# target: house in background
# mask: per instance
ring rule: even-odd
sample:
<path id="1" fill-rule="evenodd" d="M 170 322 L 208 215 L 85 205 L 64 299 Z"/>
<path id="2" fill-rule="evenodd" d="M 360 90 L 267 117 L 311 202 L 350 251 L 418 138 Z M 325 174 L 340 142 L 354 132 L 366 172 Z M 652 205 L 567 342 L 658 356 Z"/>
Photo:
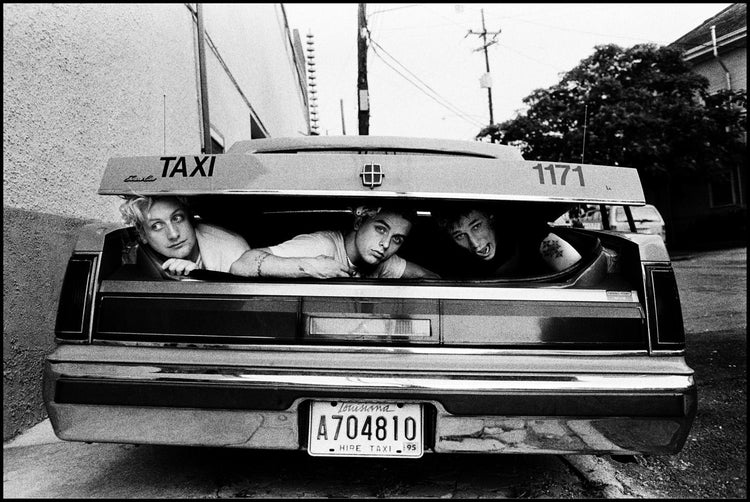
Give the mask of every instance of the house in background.
<path id="1" fill-rule="evenodd" d="M 116 198 L 96 195 L 104 169 L 110 157 L 221 153 L 236 141 L 259 137 L 310 135 L 304 55 L 298 34 L 289 28 L 282 4 L 31 4 L 3 4 L 3 369 L 3 441 L 44 419 L 41 379 L 44 357 L 53 347 L 56 308 L 65 267 L 81 225 L 88 222 L 121 222 Z"/>
<path id="2" fill-rule="evenodd" d="M 747 167 L 744 163 L 740 165 L 726 166 L 725 172 L 717 173 L 709 179 L 682 180 L 674 186 L 671 208 L 673 227 L 670 232 L 684 245 L 692 247 L 702 244 L 746 240 L 747 202 L 746 186 L 747 178 Z M 692 66 L 692 70 L 708 79 L 710 94 L 723 90 L 746 90 L 746 54 L 747 4 L 737 3 L 724 9 L 669 45 L 683 52 L 683 58 Z"/>

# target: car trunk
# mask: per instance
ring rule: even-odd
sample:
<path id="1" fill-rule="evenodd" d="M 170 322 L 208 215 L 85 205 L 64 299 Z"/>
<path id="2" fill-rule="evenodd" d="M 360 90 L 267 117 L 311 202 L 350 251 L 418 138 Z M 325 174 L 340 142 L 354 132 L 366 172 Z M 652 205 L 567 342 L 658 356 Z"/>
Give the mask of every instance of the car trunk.
<path id="1" fill-rule="evenodd" d="M 196 271 L 185 281 L 167 280 L 137 242 L 133 229 L 120 229 L 106 236 L 90 314 L 92 342 L 129 342 L 186 345 L 232 345 L 282 344 L 414 347 L 488 347 L 526 349 L 628 350 L 649 348 L 639 248 L 625 238 L 574 229 L 553 229 L 580 251 L 582 260 L 557 274 L 544 271 L 511 278 L 462 278 L 447 267 L 459 257 L 431 217 L 435 209 L 462 202 L 484 203 L 503 219 L 497 226 L 504 236 L 534 242 L 553 230 L 548 223 L 578 202 L 636 204 L 644 202 L 636 171 L 632 169 L 470 158 L 430 158 L 428 162 L 413 155 L 279 154 L 221 155 L 175 171 L 175 158 L 112 159 L 99 193 L 120 195 L 132 192 L 133 180 L 141 180 L 139 194 L 187 194 L 199 218 L 242 234 L 253 249 L 272 245 L 302 233 L 351 227 L 351 208 L 361 204 L 407 203 L 420 215 L 399 255 L 439 273 L 442 279 L 416 280 L 242 278 L 218 272 Z M 385 166 L 383 187 L 363 186 L 362 162 Z"/>

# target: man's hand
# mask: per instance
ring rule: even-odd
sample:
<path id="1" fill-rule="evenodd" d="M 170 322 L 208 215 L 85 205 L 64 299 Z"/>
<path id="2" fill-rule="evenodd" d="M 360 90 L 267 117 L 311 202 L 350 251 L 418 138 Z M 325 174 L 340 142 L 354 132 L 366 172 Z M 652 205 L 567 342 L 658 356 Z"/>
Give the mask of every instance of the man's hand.
<path id="1" fill-rule="evenodd" d="M 192 261 L 175 258 L 171 258 L 162 263 L 162 269 L 174 275 L 188 275 L 191 271 L 196 269 L 197 265 Z"/>
<path id="2" fill-rule="evenodd" d="M 423 267 L 412 262 L 407 261 L 406 266 L 401 278 L 408 279 L 440 279 L 441 277 L 437 274 Z"/>

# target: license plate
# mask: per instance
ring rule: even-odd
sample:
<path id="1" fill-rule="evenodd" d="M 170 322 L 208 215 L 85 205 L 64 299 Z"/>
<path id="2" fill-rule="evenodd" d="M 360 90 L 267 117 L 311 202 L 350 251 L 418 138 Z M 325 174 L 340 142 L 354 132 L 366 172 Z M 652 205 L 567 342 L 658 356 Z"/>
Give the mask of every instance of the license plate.
<path id="1" fill-rule="evenodd" d="M 423 454 L 423 410 L 420 404 L 395 403 L 324 401 L 315 401 L 311 403 L 308 453 L 314 456 L 391 457 L 420 458 Z"/>

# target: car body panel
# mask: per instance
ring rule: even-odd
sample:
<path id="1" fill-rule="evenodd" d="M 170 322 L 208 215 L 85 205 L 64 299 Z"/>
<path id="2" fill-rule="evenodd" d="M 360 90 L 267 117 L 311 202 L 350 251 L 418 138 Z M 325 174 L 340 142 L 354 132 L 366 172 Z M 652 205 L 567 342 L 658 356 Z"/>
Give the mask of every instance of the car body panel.
<path id="1" fill-rule="evenodd" d="M 623 232 L 633 232 L 644 234 L 651 234 L 660 236 L 665 243 L 666 241 L 666 235 L 665 222 L 663 218 L 656 207 L 650 204 L 644 204 L 646 205 L 634 206 L 630 208 L 635 228 L 631 229 L 624 206 L 620 205 L 607 205 L 607 215 L 609 230 Z M 605 229 L 601 214 L 601 210 L 597 207 L 590 208 L 585 215 L 579 219 L 584 228 L 588 229 L 599 230 Z"/>

